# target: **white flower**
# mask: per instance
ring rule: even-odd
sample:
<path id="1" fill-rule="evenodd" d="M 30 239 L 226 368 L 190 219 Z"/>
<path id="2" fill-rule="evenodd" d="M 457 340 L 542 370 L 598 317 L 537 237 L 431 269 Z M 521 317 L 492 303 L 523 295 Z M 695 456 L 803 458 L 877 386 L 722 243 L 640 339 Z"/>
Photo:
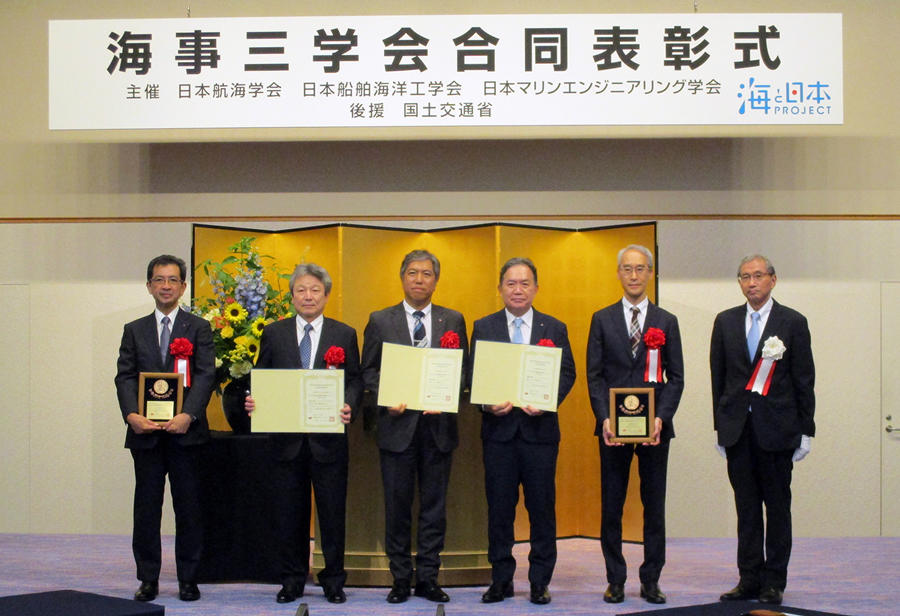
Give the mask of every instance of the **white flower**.
<path id="1" fill-rule="evenodd" d="M 772 336 L 765 340 L 762 352 L 762 359 L 771 359 L 775 361 L 781 360 L 786 349 L 786 347 L 782 341 L 776 336 Z"/>
<path id="2" fill-rule="evenodd" d="M 220 368 L 223 364 L 222 360 L 220 357 L 216 357 L 215 360 L 215 366 L 217 369 Z"/>
<path id="3" fill-rule="evenodd" d="M 233 378 L 239 378 L 247 374 L 251 371 L 252 367 L 252 363 L 248 361 L 243 361 L 232 364 L 229 369 L 230 376 Z"/>
<path id="4" fill-rule="evenodd" d="M 221 316 L 219 308 L 215 308 L 202 315 L 204 319 L 210 322 L 215 318 Z"/>

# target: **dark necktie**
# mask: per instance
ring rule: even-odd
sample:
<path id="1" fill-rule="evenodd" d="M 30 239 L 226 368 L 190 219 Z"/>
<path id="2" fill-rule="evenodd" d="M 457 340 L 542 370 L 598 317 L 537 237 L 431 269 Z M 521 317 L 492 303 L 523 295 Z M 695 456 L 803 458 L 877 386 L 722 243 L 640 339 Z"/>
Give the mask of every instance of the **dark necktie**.
<path id="1" fill-rule="evenodd" d="M 168 316 L 164 316 L 161 321 L 162 325 L 160 336 L 160 352 L 162 362 L 165 366 L 167 357 L 171 334 L 169 326 L 170 320 Z"/>
<path id="2" fill-rule="evenodd" d="M 303 369 L 307 369 L 311 368 L 311 341 L 310 332 L 313 328 L 312 324 L 306 323 L 304 330 L 304 335 L 300 343 L 299 348 L 301 360 L 301 366 Z"/>
<path id="3" fill-rule="evenodd" d="M 426 339 L 425 341 L 426 334 L 425 327 L 423 322 L 424 314 L 422 311 L 415 311 L 413 314 L 415 321 L 413 332 L 413 342 L 415 347 L 422 347 L 426 346 Z"/>
<path id="4" fill-rule="evenodd" d="M 640 312 L 640 308 L 632 307 L 632 314 L 629 331 L 629 337 L 631 342 L 632 356 L 636 357 L 641 337 L 640 332 L 639 316 Z"/>

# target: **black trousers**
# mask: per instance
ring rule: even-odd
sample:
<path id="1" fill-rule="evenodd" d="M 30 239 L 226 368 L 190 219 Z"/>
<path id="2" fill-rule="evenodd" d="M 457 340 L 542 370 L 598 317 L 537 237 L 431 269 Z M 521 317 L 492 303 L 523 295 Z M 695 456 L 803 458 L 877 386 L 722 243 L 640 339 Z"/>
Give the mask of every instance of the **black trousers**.
<path id="1" fill-rule="evenodd" d="M 601 524 L 601 544 L 607 571 L 607 582 L 624 584 L 627 577 L 627 569 L 622 550 L 622 516 L 627 493 L 632 458 L 637 455 L 640 480 L 640 495 L 643 508 L 643 528 L 644 560 L 639 569 L 639 578 L 642 583 L 657 583 L 665 562 L 666 539 L 665 534 L 665 502 L 669 441 L 662 441 L 659 445 L 625 444 L 621 446 L 606 446 L 600 438 L 602 519 Z"/>
<path id="2" fill-rule="evenodd" d="M 412 510 L 417 478 L 418 480 L 419 510 L 417 525 L 416 579 L 420 582 L 435 581 L 441 564 L 440 555 L 444 547 L 446 528 L 446 498 L 453 452 L 443 452 L 438 449 L 428 422 L 436 417 L 424 416 L 419 418 L 415 435 L 409 447 L 400 453 L 381 449 L 380 454 L 385 506 L 385 550 L 389 560 L 389 567 L 395 581 L 412 582 L 411 531 Z"/>
<path id="3" fill-rule="evenodd" d="M 311 454 L 309 443 L 305 438 L 303 445 L 296 458 L 285 461 L 278 460 L 275 467 L 277 523 L 280 540 L 279 555 L 282 584 L 304 587 L 310 567 L 310 549 L 311 490 L 315 491 L 317 517 L 325 566 L 318 574 L 318 581 L 324 589 L 330 592 L 343 588 L 347 575 L 344 565 L 348 458 L 345 451 L 335 462 L 317 462 Z"/>
<path id="4" fill-rule="evenodd" d="M 506 442 L 483 440 L 486 494 L 488 506 L 488 558 L 492 565 L 492 582 L 504 585 L 512 580 L 517 565 L 513 556 L 515 514 L 521 484 L 530 523 L 529 577 L 530 584 L 549 585 L 557 560 L 555 498 L 555 480 L 558 443 L 529 443 L 517 436 Z"/>
<path id="5" fill-rule="evenodd" d="M 742 583 L 751 587 L 773 587 L 783 591 L 786 585 L 788 564 L 792 545 L 791 488 L 793 450 L 767 451 L 760 447 L 753 432 L 752 419 L 748 417 L 741 435 L 735 445 L 726 449 L 728 474 L 734 492 L 738 525 L 738 541 L 737 562 Z M 765 532 L 763 517 L 763 505 L 765 505 Z"/>
<path id="6" fill-rule="evenodd" d="M 177 576 L 180 582 L 195 582 L 202 549 L 202 519 L 199 501 L 199 483 L 198 460 L 202 446 L 180 446 L 167 434 L 160 434 L 156 445 L 149 449 L 130 449 L 134 461 L 135 480 L 132 547 L 136 564 L 136 575 L 139 580 L 151 582 L 158 580 L 161 567 L 161 550 L 160 529 L 166 474 L 169 479 L 176 526 L 175 552 Z"/>

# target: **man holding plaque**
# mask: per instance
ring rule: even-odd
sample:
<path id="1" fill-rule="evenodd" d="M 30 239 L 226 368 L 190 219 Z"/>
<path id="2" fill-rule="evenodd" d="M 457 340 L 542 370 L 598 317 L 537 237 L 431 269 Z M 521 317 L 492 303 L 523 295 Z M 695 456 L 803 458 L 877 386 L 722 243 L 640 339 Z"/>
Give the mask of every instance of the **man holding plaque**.
<path id="1" fill-rule="evenodd" d="M 214 384 L 215 356 L 212 333 L 208 322 L 179 308 L 179 301 L 186 289 L 186 264 L 182 259 L 169 255 L 161 255 L 150 262 L 147 269 L 147 288 L 157 307 L 152 314 L 125 325 L 120 348 L 115 381 L 120 410 L 127 425 L 125 447 L 131 450 L 135 473 L 133 549 L 140 586 L 134 596 L 137 601 L 150 601 L 157 597 L 161 561 L 160 528 L 165 482 L 168 473 L 176 524 L 175 552 L 180 600 L 191 601 L 201 598 L 196 582 L 202 544 L 201 513 L 199 503 L 198 446 L 209 439 L 206 409 Z M 179 374 L 184 387 L 180 412 L 177 407 L 177 396 L 166 396 L 177 387 Z M 144 408 L 139 408 L 139 399 L 145 400 Z M 157 373 L 153 378 L 146 378 L 148 373 Z"/>
<path id="2" fill-rule="evenodd" d="M 314 490 L 325 566 L 317 576 L 329 603 L 345 603 L 346 595 L 343 589 L 347 574 L 344 567 L 346 507 L 349 453 L 346 432 L 331 433 L 273 434 L 271 438 L 276 456 L 275 472 L 277 517 L 280 542 L 279 555 L 282 587 L 275 598 L 278 603 L 289 603 L 303 596 L 309 569 L 309 535 L 311 511 L 311 486 Z M 322 266 L 310 263 L 297 265 L 289 281 L 296 318 L 277 321 L 266 326 L 262 334 L 256 369 L 342 369 L 344 373 L 344 404 L 340 412 L 340 422 L 350 424 L 353 409 L 358 408 L 363 388 L 356 331 L 347 324 L 322 316 L 333 286 L 330 276 Z M 248 396 L 244 406 L 251 414 L 255 407 L 254 399 Z"/>
<path id="3" fill-rule="evenodd" d="M 486 495 L 488 506 L 488 557 L 492 567 L 492 583 L 482 597 L 484 603 L 494 603 L 513 596 L 513 577 L 516 566 L 512 553 L 515 515 L 520 484 L 523 490 L 530 523 L 529 581 L 531 603 L 542 605 L 551 602 L 549 587 L 556 561 L 555 475 L 560 436 L 557 413 L 544 411 L 529 405 L 519 408 L 506 401 L 498 404 L 483 405 L 482 434 Z M 529 259 L 518 257 L 507 261 L 500 270 L 498 290 L 505 306 L 503 310 L 480 319 L 473 325 L 472 346 L 474 356 L 479 340 L 560 347 L 562 351 L 556 409 L 563 401 L 575 381 L 575 367 L 565 323 L 532 308 L 538 289 L 536 265 Z"/>
<path id="4" fill-rule="evenodd" d="M 608 586 L 604 594 L 604 602 L 615 603 L 623 602 L 627 569 L 622 550 L 622 518 L 632 458 L 637 455 L 643 516 L 644 560 L 639 570 L 640 596 L 650 603 L 661 604 L 667 602 L 658 582 L 665 560 L 665 506 L 667 463 L 670 440 L 674 437 L 673 418 L 682 395 L 684 370 L 680 336 L 677 317 L 648 301 L 646 290 L 653 273 L 653 255 L 645 246 L 630 245 L 619 251 L 617 273 L 624 292 L 623 299 L 593 314 L 587 347 L 587 377 L 589 394 L 596 421 L 595 435 L 599 438 L 601 465 L 601 493 L 602 505 L 601 544 L 606 566 Z M 641 414 L 641 394 L 624 395 L 620 405 L 610 409 L 610 392 L 620 388 L 650 388 L 655 418 Z M 620 441 L 626 434 L 644 436 L 641 443 Z M 628 429 L 611 419 L 630 415 Z M 635 420 L 645 423 L 635 431 Z"/>
<path id="5" fill-rule="evenodd" d="M 378 407 L 377 434 L 385 499 L 385 548 L 394 582 L 387 598 L 388 603 L 403 603 L 409 598 L 413 571 L 411 552 L 411 513 L 418 475 L 419 503 L 415 595 L 437 602 L 450 601 L 437 582 L 446 528 L 446 497 L 450 474 L 452 453 L 458 444 L 456 413 L 408 410 L 405 403 L 391 408 Z M 430 303 L 440 275 L 440 264 L 436 256 L 425 250 L 414 250 L 404 257 L 399 271 L 405 298 L 401 303 L 372 313 L 365 330 L 362 357 L 362 369 L 366 387 L 377 400 L 380 376 L 383 343 L 428 347 L 463 348 L 463 375 L 468 349 L 465 319 L 461 313 Z"/>
<path id="6" fill-rule="evenodd" d="M 808 324 L 803 315 L 774 301 L 770 295 L 777 281 L 774 268 L 768 259 L 758 254 L 742 259 L 738 271 L 738 281 L 747 303 L 717 314 L 711 338 L 710 355 L 714 427 L 720 452 L 726 456 L 729 479 L 734 492 L 738 523 L 737 561 L 740 578 L 737 586 L 720 597 L 722 601 L 757 599 L 762 603 L 780 604 L 786 583 L 792 541 L 790 488 L 793 465 L 808 454 L 815 427 L 814 366 Z"/>

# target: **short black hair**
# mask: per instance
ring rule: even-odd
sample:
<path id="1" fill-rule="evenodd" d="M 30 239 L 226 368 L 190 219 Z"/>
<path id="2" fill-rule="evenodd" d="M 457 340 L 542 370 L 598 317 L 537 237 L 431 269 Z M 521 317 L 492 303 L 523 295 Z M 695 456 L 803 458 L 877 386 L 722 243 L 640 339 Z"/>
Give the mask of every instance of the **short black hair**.
<path id="1" fill-rule="evenodd" d="M 499 281 L 502 285 L 504 275 L 509 268 L 516 265 L 526 265 L 533 273 L 535 285 L 538 283 L 537 269 L 534 263 L 529 258 L 523 257 L 513 257 L 506 262 L 500 269 Z"/>
<path id="2" fill-rule="evenodd" d="M 176 265 L 179 267 L 181 282 L 185 282 L 187 273 L 187 269 L 185 261 L 175 256 L 167 254 L 164 254 L 156 257 L 149 262 L 147 269 L 147 282 L 151 281 L 155 267 L 159 266 Z"/>

